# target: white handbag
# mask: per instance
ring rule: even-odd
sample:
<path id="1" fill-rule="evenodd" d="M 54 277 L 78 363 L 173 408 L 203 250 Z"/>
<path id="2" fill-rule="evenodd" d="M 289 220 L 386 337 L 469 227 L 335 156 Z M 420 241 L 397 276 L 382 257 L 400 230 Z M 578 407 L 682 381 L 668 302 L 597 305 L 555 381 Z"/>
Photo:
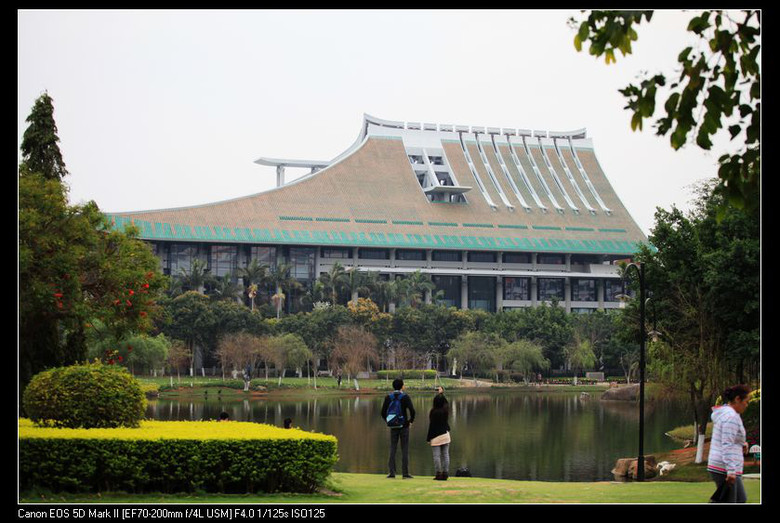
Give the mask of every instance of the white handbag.
<path id="1" fill-rule="evenodd" d="M 446 433 L 438 436 L 434 438 L 430 441 L 430 446 L 439 446 L 451 443 L 450 433 L 446 431 Z"/>

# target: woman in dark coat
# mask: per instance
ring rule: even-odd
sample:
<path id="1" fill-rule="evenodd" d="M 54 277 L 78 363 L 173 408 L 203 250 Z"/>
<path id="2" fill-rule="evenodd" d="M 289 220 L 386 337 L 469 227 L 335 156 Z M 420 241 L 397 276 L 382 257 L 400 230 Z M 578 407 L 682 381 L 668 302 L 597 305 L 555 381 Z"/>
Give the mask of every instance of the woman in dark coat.
<path id="1" fill-rule="evenodd" d="M 432 449 L 435 471 L 436 473 L 435 480 L 447 480 L 448 476 L 449 464 L 450 428 L 448 424 L 448 403 L 443 394 L 437 394 L 433 401 L 433 407 L 429 414 L 429 427 L 426 440 L 430 443 Z"/>

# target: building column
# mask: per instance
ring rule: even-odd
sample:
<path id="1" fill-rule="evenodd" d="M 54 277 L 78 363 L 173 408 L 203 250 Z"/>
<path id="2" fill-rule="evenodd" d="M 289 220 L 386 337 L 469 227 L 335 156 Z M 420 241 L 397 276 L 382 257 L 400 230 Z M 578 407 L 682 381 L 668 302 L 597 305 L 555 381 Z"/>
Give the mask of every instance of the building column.
<path id="1" fill-rule="evenodd" d="M 426 256 L 425 267 L 427 268 L 431 268 L 432 258 L 432 249 L 428 249 L 424 252 L 426 252 Z"/>
<path id="2" fill-rule="evenodd" d="M 277 165 L 276 169 L 277 179 L 277 187 L 282 187 L 285 183 L 285 167 L 282 165 Z"/>
<path id="3" fill-rule="evenodd" d="M 604 310 L 604 290 L 605 280 L 597 279 L 596 281 L 597 283 L 596 288 L 597 292 L 598 310 Z"/>
<path id="4" fill-rule="evenodd" d="M 354 247 L 353 250 L 353 256 L 352 261 L 353 267 L 358 267 L 358 259 L 359 261 L 358 254 L 358 247 Z"/>
<path id="5" fill-rule="evenodd" d="M 497 275 L 496 280 L 496 312 L 503 310 L 503 277 Z"/>
<path id="6" fill-rule="evenodd" d="M 468 277 L 464 275 L 461 278 L 461 310 L 468 310 Z"/>
<path id="7" fill-rule="evenodd" d="M 464 269 L 467 269 L 468 267 L 468 251 L 462 251 L 462 266 L 460 266 Z"/>
<path id="8" fill-rule="evenodd" d="M 537 276 L 531 276 L 531 298 L 532 306 L 538 306 L 538 287 Z M 534 259 L 535 261 L 535 256 Z"/>
<path id="9" fill-rule="evenodd" d="M 314 275 L 315 281 L 319 279 L 320 274 L 321 270 L 321 259 L 320 257 L 321 251 L 320 247 L 315 247 L 315 271 Z"/>
<path id="10" fill-rule="evenodd" d="M 392 268 L 396 267 L 395 260 L 396 262 L 395 253 L 396 255 L 396 250 L 395 248 L 391 248 L 389 249 L 390 253 L 390 258 L 389 263 L 390 261 L 390 267 Z"/>
<path id="11" fill-rule="evenodd" d="M 565 253 L 565 268 L 566 272 L 571 272 L 571 254 L 567 253 L 566 255 Z"/>
<path id="12" fill-rule="evenodd" d="M 567 313 L 571 313 L 571 278 L 567 276 L 564 280 L 564 291 L 565 309 Z M 567 261 L 569 256 L 567 255 Z"/>

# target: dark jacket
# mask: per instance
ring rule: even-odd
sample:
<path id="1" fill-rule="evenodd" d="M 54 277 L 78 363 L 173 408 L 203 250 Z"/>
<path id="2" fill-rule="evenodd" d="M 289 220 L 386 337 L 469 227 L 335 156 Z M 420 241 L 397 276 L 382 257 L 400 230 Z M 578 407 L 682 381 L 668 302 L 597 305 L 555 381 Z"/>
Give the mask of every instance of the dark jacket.
<path id="1" fill-rule="evenodd" d="M 401 399 L 401 406 L 403 410 L 406 421 L 404 423 L 403 427 L 406 428 L 414 421 L 415 415 L 415 411 L 410 396 L 403 392 L 404 395 Z M 400 391 L 394 391 L 394 392 L 386 396 L 381 411 L 381 416 L 383 420 L 386 420 L 387 414 L 391 399 L 392 394 L 400 393 Z"/>
<path id="2" fill-rule="evenodd" d="M 430 442 L 434 438 L 450 431 L 450 427 L 448 423 L 448 408 L 445 404 L 442 408 L 435 408 L 430 411 L 429 418 L 429 426 L 426 441 Z"/>

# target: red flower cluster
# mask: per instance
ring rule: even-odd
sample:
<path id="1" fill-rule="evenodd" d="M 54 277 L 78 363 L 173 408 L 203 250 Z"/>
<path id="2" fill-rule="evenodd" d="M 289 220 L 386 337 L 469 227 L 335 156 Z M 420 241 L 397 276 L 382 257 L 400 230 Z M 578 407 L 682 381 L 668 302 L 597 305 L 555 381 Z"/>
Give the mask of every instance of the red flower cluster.
<path id="1" fill-rule="evenodd" d="M 61 300 L 63 297 L 63 293 L 59 292 L 55 292 L 54 291 L 53 296 L 55 300 L 55 303 L 58 309 L 62 309 L 63 308 L 63 304 Z"/>

